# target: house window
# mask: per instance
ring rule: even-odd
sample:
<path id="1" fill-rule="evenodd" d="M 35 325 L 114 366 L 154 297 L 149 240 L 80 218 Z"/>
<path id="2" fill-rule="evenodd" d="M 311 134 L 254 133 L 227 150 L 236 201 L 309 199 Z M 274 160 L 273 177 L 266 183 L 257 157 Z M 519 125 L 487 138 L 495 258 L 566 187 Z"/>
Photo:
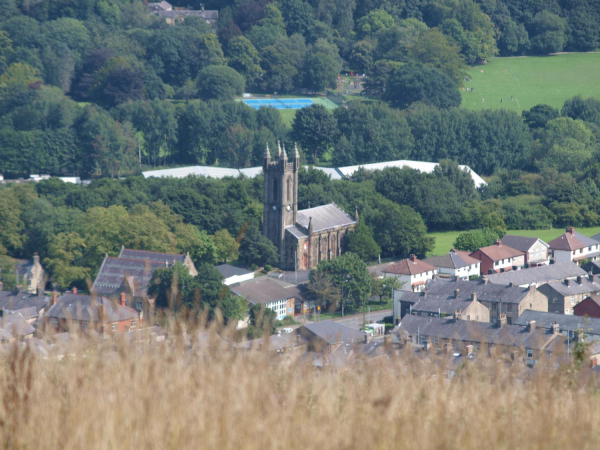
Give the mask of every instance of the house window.
<path id="1" fill-rule="evenodd" d="M 569 309 L 565 309 L 565 314 L 569 314 Z"/>
<path id="2" fill-rule="evenodd" d="M 507 304 L 507 312 L 512 312 L 512 304 Z"/>
<path id="3" fill-rule="evenodd" d="M 131 323 L 130 329 L 134 329 L 136 326 L 136 320 L 132 320 Z"/>
<path id="4" fill-rule="evenodd" d="M 573 295 L 571 298 L 571 304 L 574 305 L 575 305 L 575 298 Z"/>
<path id="5" fill-rule="evenodd" d="M 527 358 L 529 359 L 533 358 L 533 351 L 531 350 L 527 350 Z"/>
<path id="6" fill-rule="evenodd" d="M 499 306 L 495 303 L 493 303 L 492 306 L 492 310 L 495 310 L 493 311 L 497 310 L 497 306 Z"/>
<path id="7" fill-rule="evenodd" d="M 511 317 L 507 317 L 507 324 L 510 325 L 512 324 L 512 319 Z"/>
<path id="8" fill-rule="evenodd" d="M 113 323 L 111 327 L 112 328 L 112 332 L 117 332 L 118 328 L 118 324 L 117 323 Z"/>
<path id="9" fill-rule="evenodd" d="M 553 300 L 553 303 L 557 303 L 558 301 L 558 299 L 557 298 L 553 298 L 552 302 Z"/>
<path id="10" fill-rule="evenodd" d="M 86 322 L 82 322 L 82 330 L 85 331 L 88 329 L 88 323 Z"/>
<path id="11" fill-rule="evenodd" d="M 143 300 L 139 299 L 135 301 L 135 308 L 139 311 L 141 311 L 143 307 Z"/>
<path id="12" fill-rule="evenodd" d="M 499 263 L 498 262 L 494 262 L 494 266 L 498 266 Z"/>

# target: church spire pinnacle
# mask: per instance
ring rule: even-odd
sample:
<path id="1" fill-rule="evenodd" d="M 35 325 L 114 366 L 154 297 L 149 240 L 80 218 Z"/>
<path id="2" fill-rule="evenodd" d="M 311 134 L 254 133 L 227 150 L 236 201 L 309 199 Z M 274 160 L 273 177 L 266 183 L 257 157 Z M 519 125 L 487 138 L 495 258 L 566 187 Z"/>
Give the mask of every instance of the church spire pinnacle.
<path id="1" fill-rule="evenodd" d="M 281 147 L 279 139 L 277 142 L 277 149 L 276 158 L 280 158 L 281 156 Z"/>
<path id="2" fill-rule="evenodd" d="M 267 142 L 264 154 L 264 159 L 270 161 L 271 157 L 270 151 L 269 150 L 269 146 Z"/>
<path id="3" fill-rule="evenodd" d="M 282 150 L 280 158 L 280 160 L 285 161 L 287 161 L 287 155 L 285 149 L 285 144 L 282 145 Z"/>
<path id="4" fill-rule="evenodd" d="M 301 159 L 300 158 L 299 152 L 298 150 L 297 143 L 294 143 L 294 152 L 295 150 L 294 157 L 297 160 Z"/>

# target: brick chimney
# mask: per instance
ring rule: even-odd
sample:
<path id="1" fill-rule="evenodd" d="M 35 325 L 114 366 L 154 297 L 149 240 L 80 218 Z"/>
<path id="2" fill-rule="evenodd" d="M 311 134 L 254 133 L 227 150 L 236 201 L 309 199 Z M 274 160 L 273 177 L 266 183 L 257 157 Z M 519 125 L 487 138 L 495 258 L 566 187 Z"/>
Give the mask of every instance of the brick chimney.
<path id="1" fill-rule="evenodd" d="M 483 276 L 483 279 L 484 285 L 487 285 L 489 281 L 489 280 L 487 276 Z"/>
<path id="2" fill-rule="evenodd" d="M 510 282 L 509 285 L 510 288 L 514 288 L 515 286 L 516 285 L 512 282 Z"/>
<path id="3" fill-rule="evenodd" d="M 553 334 L 557 335 L 560 334 L 560 329 L 559 325 L 555 320 L 553 324 L 552 323 L 552 328 Z"/>
<path id="4" fill-rule="evenodd" d="M 417 259 L 415 254 L 411 254 L 410 256 L 410 260 L 413 262 L 416 262 Z"/>
<path id="5" fill-rule="evenodd" d="M 126 294 L 124 291 L 120 293 L 120 303 L 123 307 L 127 306 L 126 299 Z"/>
<path id="6" fill-rule="evenodd" d="M 570 235 L 574 235 L 575 231 L 574 227 L 566 227 L 566 232 L 572 234 Z"/>
<path id="7" fill-rule="evenodd" d="M 72 289 L 72 294 L 76 295 L 77 293 L 77 289 L 78 288 L 74 287 Z"/>
<path id="8" fill-rule="evenodd" d="M 496 245 L 500 247 L 502 246 L 501 240 L 496 240 L 495 242 L 495 246 Z"/>
<path id="9" fill-rule="evenodd" d="M 567 279 L 566 280 L 565 278 L 564 283 L 567 287 L 570 287 L 571 280 Z"/>
<path id="10" fill-rule="evenodd" d="M 505 313 L 500 313 L 499 316 L 499 325 L 500 327 L 508 325 L 507 324 L 507 318 Z"/>
<path id="11" fill-rule="evenodd" d="M 471 295 L 471 300 L 472 302 L 476 302 L 477 300 L 477 294 L 476 292 L 472 292 Z"/>
<path id="12" fill-rule="evenodd" d="M 57 301 L 58 294 L 56 290 L 54 290 L 52 294 L 52 303 L 50 304 L 55 305 Z"/>
<path id="13" fill-rule="evenodd" d="M 536 321 L 534 320 L 532 320 L 528 322 L 528 326 L 529 332 L 533 332 L 536 328 Z"/>
<path id="14" fill-rule="evenodd" d="M 582 283 L 582 276 L 577 276 L 577 282 L 580 286 Z"/>
<path id="15" fill-rule="evenodd" d="M 459 297 L 460 289 L 458 289 L 458 288 L 454 290 L 454 298 L 458 298 Z"/>

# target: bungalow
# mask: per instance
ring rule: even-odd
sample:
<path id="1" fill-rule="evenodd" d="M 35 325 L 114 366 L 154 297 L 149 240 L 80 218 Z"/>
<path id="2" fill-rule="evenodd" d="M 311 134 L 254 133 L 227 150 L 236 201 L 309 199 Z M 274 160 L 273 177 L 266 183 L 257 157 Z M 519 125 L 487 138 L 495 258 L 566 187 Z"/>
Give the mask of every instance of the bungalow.
<path id="1" fill-rule="evenodd" d="M 223 283 L 228 286 L 237 283 L 239 283 L 250 280 L 254 278 L 254 272 L 238 267 L 228 264 L 222 264 L 215 267 L 221 274 L 224 278 Z"/>
<path id="2" fill-rule="evenodd" d="M 490 246 L 481 248 L 471 253 L 470 256 L 481 261 L 481 275 L 503 272 L 511 270 L 517 270 L 525 265 L 525 253 L 521 251 L 505 245 L 498 239 L 495 244 Z"/>
<path id="3" fill-rule="evenodd" d="M 339 347 L 343 345 L 350 345 L 357 342 L 364 342 L 366 335 L 359 331 L 330 320 L 303 325 L 294 331 L 308 342 L 308 351 L 314 351 L 324 353 L 333 353 Z"/>
<path id="4" fill-rule="evenodd" d="M 591 294 L 600 292 L 600 276 L 579 276 L 575 279 L 568 279 L 561 281 L 551 282 L 539 287 L 539 291 L 547 297 L 548 301 L 548 311 L 559 314 L 574 314 L 574 307 Z"/>
<path id="5" fill-rule="evenodd" d="M 566 227 L 566 233 L 553 240 L 548 243 L 552 258 L 555 262 L 572 261 L 579 263 L 584 260 L 596 260 L 600 255 L 600 242 L 594 239 L 575 231 L 574 227 Z"/>
<path id="6" fill-rule="evenodd" d="M 388 266 L 381 270 L 384 277 L 397 277 L 399 281 L 404 283 L 402 289 L 406 291 L 419 292 L 423 289 L 427 282 L 432 279 L 438 273 L 438 269 L 434 266 L 424 261 L 418 260 L 414 254 L 409 258 Z"/>
<path id="7" fill-rule="evenodd" d="M 267 308 L 273 310 L 276 314 L 277 320 L 281 320 L 288 316 L 294 317 L 295 312 L 302 313 L 303 308 L 297 308 L 296 304 L 302 304 L 304 300 L 300 287 L 297 285 L 287 283 L 268 277 L 262 277 L 238 284 L 231 285 L 231 291 L 235 294 L 243 298 L 253 305 L 262 304 Z M 300 309 L 300 311 L 295 310 Z"/>
<path id="8" fill-rule="evenodd" d="M 548 251 L 549 245 L 540 239 L 513 235 L 505 235 L 501 240 L 502 244 L 525 253 L 525 267 L 535 267 L 549 264 L 549 253 Z"/>
<path id="9" fill-rule="evenodd" d="M 471 276 L 480 276 L 480 261 L 470 256 L 469 253 L 452 249 L 447 255 L 431 257 L 423 261 L 437 268 L 438 272 L 441 277 L 457 277 L 461 279 L 468 280 Z"/>

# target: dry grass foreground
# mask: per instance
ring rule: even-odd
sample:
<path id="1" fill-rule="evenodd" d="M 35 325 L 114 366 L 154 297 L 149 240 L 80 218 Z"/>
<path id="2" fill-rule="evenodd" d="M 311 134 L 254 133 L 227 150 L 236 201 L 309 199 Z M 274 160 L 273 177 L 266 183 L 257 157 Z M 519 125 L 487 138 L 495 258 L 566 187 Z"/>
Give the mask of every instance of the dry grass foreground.
<path id="1" fill-rule="evenodd" d="M 177 337 L 159 345 L 111 342 L 74 352 L 77 356 L 43 360 L 24 348 L 15 346 L 3 356 L 0 366 L 0 438 L 4 448 L 33 449 L 377 449 L 583 449 L 599 447 L 600 405 L 596 379 L 586 370 L 535 370 L 532 376 L 521 379 L 522 371 L 502 369 L 493 361 L 486 362 L 487 369 L 465 369 L 449 381 L 438 364 L 424 363 L 410 352 L 357 364 L 350 370 L 323 369 L 258 352 L 235 352 L 216 345 L 185 344 L 185 340 Z"/>

